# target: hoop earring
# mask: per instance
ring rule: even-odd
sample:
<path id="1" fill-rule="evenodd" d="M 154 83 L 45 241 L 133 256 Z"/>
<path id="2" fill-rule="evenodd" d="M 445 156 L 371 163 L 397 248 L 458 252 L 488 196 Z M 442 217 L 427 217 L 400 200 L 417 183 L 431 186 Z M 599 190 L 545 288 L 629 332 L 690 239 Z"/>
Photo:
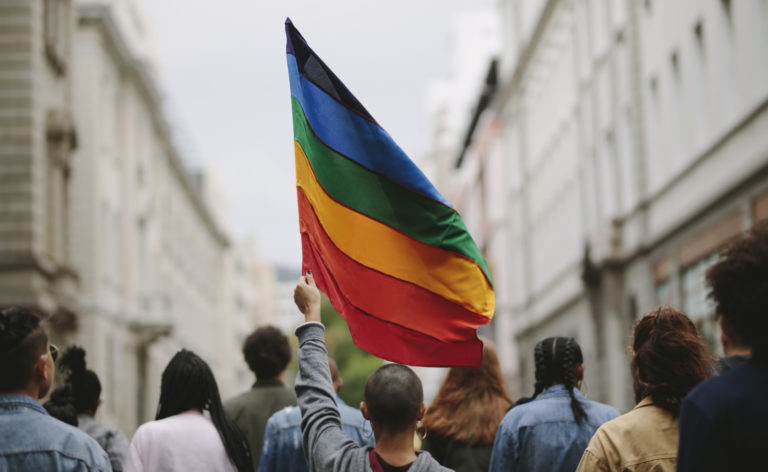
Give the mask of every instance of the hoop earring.
<path id="1" fill-rule="evenodd" d="M 423 441 L 425 439 L 426 439 L 428 432 L 427 428 L 424 424 L 424 431 L 422 435 L 420 435 L 420 439 Z"/>

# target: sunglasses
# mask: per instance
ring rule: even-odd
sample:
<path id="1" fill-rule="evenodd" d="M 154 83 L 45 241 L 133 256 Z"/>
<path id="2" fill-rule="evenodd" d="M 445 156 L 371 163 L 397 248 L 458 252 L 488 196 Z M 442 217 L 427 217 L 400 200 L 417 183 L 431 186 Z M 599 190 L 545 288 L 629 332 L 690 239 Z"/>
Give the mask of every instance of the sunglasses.
<path id="1" fill-rule="evenodd" d="M 59 350 L 58 349 L 55 345 L 51 344 L 50 343 L 49 348 L 50 354 L 52 358 L 53 362 L 56 362 L 58 355 Z"/>

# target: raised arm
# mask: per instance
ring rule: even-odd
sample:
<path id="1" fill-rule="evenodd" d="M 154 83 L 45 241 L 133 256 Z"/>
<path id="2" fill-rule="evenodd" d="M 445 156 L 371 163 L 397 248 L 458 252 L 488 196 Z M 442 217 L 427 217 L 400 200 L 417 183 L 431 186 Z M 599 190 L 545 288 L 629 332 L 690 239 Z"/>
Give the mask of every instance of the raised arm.
<path id="1" fill-rule="evenodd" d="M 302 415 L 302 431 L 305 457 L 310 471 L 343 470 L 358 470 L 365 453 L 359 446 L 342 431 L 340 418 L 331 379 L 324 337 L 324 327 L 320 322 L 320 294 L 312 278 L 311 273 L 301 277 L 294 293 L 294 299 L 300 310 L 304 313 L 306 322 L 296 329 L 296 334 L 299 339 L 299 350 L 298 357 L 299 375 L 295 384 L 295 388 Z"/>

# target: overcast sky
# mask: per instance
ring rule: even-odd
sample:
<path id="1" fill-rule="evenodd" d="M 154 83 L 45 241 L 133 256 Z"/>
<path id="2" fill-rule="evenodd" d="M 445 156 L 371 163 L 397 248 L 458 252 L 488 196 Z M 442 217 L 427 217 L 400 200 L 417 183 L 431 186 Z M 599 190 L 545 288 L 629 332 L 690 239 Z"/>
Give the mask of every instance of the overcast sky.
<path id="1" fill-rule="evenodd" d="M 255 235 L 261 256 L 269 261 L 299 267 L 301 259 L 297 219 L 290 97 L 285 55 L 284 19 L 289 16 L 307 41 L 414 161 L 428 149 L 427 94 L 430 85 L 448 75 L 451 50 L 451 25 L 456 14 L 479 7 L 492 8 L 495 0 L 393 0 L 383 1 L 213 0 L 144 0 L 145 11 L 157 37 L 161 87 L 173 106 L 172 125 L 182 129 L 193 159 L 215 167 L 223 185 L 230 230 L 235 238 Z"/>

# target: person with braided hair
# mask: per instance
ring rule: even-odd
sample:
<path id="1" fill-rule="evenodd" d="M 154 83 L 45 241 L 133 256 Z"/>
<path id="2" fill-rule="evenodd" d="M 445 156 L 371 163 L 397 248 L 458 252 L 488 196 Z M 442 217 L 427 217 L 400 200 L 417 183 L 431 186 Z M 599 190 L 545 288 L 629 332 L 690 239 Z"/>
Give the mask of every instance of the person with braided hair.
<path id="1" fill-rule="evenodd" d="M 131 440 L 126 467 L 126 472 L 185 471 L 228 472 L 253 472 L 253 465 L 247 439 L 240 429 L 225 414 L 215 378 L 208 364 L 192 351 L 181 349 L 171 359 L 162 373 L 159 402 L 155 421 L 151 421 L 140 426 Z M 210 419 L 202 414 L 206 409 L 210 415 Z"/>
<path id="2" fill-rule="evenodd" d="M 610 406 L 586 399 L 579 390 L 584 376 L 583 356 L 580 347 L 573 338 L 561 337 L 550 337 L 538 342 L 534 348 L 535 370 L 535 389 L 532 399 L 511 409 L 503 419 L 495 438 L 489 471 L 574 471 L 592 435 L 602 424 L 619 416 L 618 411 Z"/>
<path id="3" fill-rule="evenodd" d="M 69 387 L 74 408 L 77 414 L 77 427 L 95 439 L 109 456 L 113 471 L 121 472 L 128 453 L 128 442 L 124 433 L 118 429 L 108 427 L 94 419 L 101 402 L 101 383 L 96 373 L 86 367 L 85 350 L 78 346 L 72 346 L 65 351 L 59 362 L 59 368 L 65 372 L 65 385 Z"/>
<path id="4" fill-rule="evenodd" d="M 673 472 L 676 467 L 678 440 L 678 419 L 682 401 L 690 390 L 713 374 L 713 359 L 708 352 L 693 323 L 685 314 L 668 307 L 660 307 L 653 312 L 644 316 L 634 327 L 633 353 L 631 367 L 637 406 L 626 414 L 601 426 L 591 440 L 576 471 L 595 471 L 638 472 L 642 471 Z"/>

